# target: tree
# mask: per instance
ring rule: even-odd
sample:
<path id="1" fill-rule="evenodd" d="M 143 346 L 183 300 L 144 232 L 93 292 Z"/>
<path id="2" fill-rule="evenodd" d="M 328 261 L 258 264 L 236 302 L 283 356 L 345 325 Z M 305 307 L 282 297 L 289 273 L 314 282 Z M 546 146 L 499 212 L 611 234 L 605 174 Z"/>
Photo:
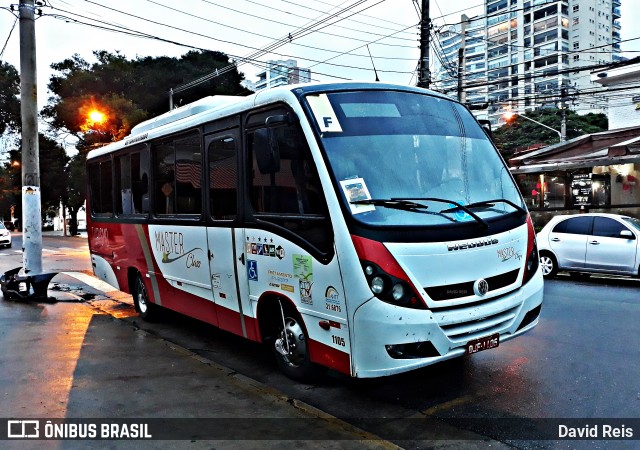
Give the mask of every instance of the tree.
<path id="1" fill-rule="evenodd" d="M 512 122 L 494 130 L 493 135 L 496 145 L 503 155 L 507 158 L 517 151 L 536 144 L 549 145 L 556 144 L 560 141 L 558 134 L 550 130 L 516 115 Z M 572 111 L 566 111 L 567 129 L 567 140 L 583 135 L 608 130 L 608 120 L 606 114 L 592 114 L 580 115 Z M 560 110 L 548 110 L 540 109 L 524 115 L 559 131 L 561 128 L 562 114 Z"/>
<path id="2" fill-rule="evenodd" d="M 39 133 L 39 166 L 41 186 L 46 186 L 41 191 L 41 197 L 42 211 L 57 208 L 67 189 L 65 178 L 65 168 L 69 159 L 64 149 L 54 140 Z M 9 154 L 9 161 L 0 170 L 0 189 L 2 193 L 0 197 L 0 209 L 6 217 L 6 212 L 14 205 L 14 213 L 14 217 L 21 217 L 22 212 L 21 189 L 22 191 L 21 169 L 20 164 L 22 152 L 18 149 L 10 149 Z"/>
<path id="3" fill-rule="evenodd" d="M 229 57 L 222 53 L 211 51 L 202 52 L 190 51 L 179 59 L 166 57 L 149 57 L 127 60 L 124 56 L 104 51 L 95 51 L 96 63 L 90 64 L 77 55 L 51 66 L 61 74 L 52 76 L 48 87 L 54 94 L 43 111 L 44 115 L 51 119 L 54 127 L 65 128 L 80 138 L 85 133 L 86 111 L 89 104 L 93 107 L 104 107 L 109 111 L 108 120 L 103 130 L 102 143 L 120 139 L 130 131 L 131 127 L 149 117 L 154 117 L 169 110 L 169 90 L 199 78 L 216 70 L 220 70 L 221 74 L 211 80 L 175 94 L 174 99 L 175 105 L 190 103 L 208 95 L 245 95 L 250 92 L 239 84 L 245 77 L 235 69 L 222 73 L 222 69 L 229 65 Z"/>
<path id="4" fill-rule="evenodd" d="M 21 127 L 20 98 L 19 100 L 20 88 L 20 79 L 17 70 L 11 65 L 4 62 L 0 62 L 0 135 L 4 134 L 7 130 L 18 131 Z"/>
<path id="5" fill-rule="evenodd" d="M 72 158 L 66 170 L 68 188 L 63 200 L 72 217 L 71 232 L 75 233 L 77 224 L 76 215 L 86 198 L 86 175 L 84 169 L 87 153 L 93 148 L 121 139 L 129 134 L 132 127 L 146 119 L 167 112 L 169 108 L 169 90 L 202 77 L 218 69 L 220 76 L 174 95 L 174 101 L 176 105 L 189 103 L 208 95 L 245 95 L 251 92 L 239 85 L 244 76 L 235 69 L 223 71 L 229 64 L 229 57 L 223 53 L 211 51 L 190 51 L 180 58 L 158 57 L 139 57 L 130 61 L 122 55 L 105 51 L 95 51 L 94 55 L 97 61 L 91 65 L 77 54 L 51 66 L 58 74 L 51 77 L 48 87 L 53 94 L 42 112 L 54 129 L 65 129 L 78 138 L 78 154 Z M 100 120 L 90 117 L 92 110 L 102 113 Z"/>
<path id="6" fill-rule="evenodd" d="M 67 182 L 67 190 L 63 198 L 63 205 L 69 212 L 70 218 L 69 229 L 70 235 L 76 235 L 78 229 L 77 214 L 82 207 L 86 198 L 86 179 L 85 170 L 86 154 L 79 153 L 72 157 L 65 171 Z"/>

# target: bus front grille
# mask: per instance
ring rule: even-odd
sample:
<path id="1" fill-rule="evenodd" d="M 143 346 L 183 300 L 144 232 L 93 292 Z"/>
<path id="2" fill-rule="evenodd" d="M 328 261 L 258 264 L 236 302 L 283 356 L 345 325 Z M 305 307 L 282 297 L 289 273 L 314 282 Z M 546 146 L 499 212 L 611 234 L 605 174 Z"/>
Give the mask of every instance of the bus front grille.
<path id="1" fill-rule="evenodd" d="M 450 300 L 475 295 L 473 288 L 475 281 L 467 281 L 467 282 L 445 285 L 426 287 L 425 290 L 431 299 L 435 301 L 439 301 Z M 486 278 L 489 288 L 489 292 L 497 290 L 515 283 L 520 269 L 516 269 L 509 272 Z"/>
<path id="2" fill-rule="evenodd" d="M 432 310 L 435 319 L 448 338 L 457 342 L 463 342 L 492 334 L 510 326 L 516 316 L 521 305 L 521 299 L 517 296 L 509 296 L 503 295 L 478 303 L 473 303 L 462 306 Z"/>

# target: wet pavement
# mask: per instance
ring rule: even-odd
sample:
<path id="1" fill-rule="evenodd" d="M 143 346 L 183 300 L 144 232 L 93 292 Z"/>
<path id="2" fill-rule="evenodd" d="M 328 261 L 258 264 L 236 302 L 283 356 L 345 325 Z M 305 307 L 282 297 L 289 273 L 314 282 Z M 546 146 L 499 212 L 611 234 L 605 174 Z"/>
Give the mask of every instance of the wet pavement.
<path id="1" fill-rule="evenodd" d="M 7 420 L 41 419 L 41 437 L 46 418 L 58 423 L 82 422 L 99 427 L 101 422 L 128 419 L 132 422 L 147 423 L 158 440 L 73 440 L 3 441 L 2 448 L 323 448 L 396 448 L 395 446 L 269 387 L 138 328 L 131 297 L 100 284 L 81 272 L 87 268 L 77 267 L 78 271 L 69 271 L 56 276 L 49 291 L 51 302 L 40 302 L 0 300 L 0 418 L 0 427 L 7 427 Z M 0 273 L 16 267 L 16 254 L 0 253 Z M 5 436 L 6 429 L 0 429 L 0 436 Z"/>

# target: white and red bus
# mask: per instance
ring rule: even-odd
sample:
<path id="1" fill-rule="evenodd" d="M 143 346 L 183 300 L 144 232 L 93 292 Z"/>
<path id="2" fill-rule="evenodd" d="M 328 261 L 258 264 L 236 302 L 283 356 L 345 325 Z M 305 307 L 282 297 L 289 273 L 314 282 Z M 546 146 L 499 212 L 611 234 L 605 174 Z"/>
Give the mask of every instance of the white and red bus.
<path id="1" fill-rule="evenodd" d="M 119 289 L 132 294 L 141 317 L 151 319 L 160 307 L 186 314 L 252 340 L 270 345 L 282 370 L 291 378 L 305 378 L 321 365 L 355 377 L 375 377 L 399 373 L 496 346 L 530 330 L 537 324 L 543 295 L 534 230 L 520 193 L 502 158 L 475 119 L 461 104 L 424 89 L 376 83 L 331 83 L 288 86 L 262 91 L 247 97 L 209 97 L 140 124 L 125 138 L 88 154 L 88 232 L 94 274 Z"/>

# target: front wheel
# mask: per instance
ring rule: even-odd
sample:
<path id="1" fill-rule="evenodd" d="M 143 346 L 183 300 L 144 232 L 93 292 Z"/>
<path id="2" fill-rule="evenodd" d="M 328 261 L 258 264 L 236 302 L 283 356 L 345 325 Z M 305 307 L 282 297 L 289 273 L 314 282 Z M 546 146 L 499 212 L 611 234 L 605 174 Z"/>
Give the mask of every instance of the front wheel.
<path id="1" fill-rule="evenodd" d="M 546 278 L 551 278 L 556 274 L 558 270 L 557 263 L 553 255 L 545 252 L 540 254 L 540 264 L 543 276 Z"/>
<path id="2" fill-rule="evenodd" d="M 300 318 L 297 314 L 286 313 L 284 319 L 284 324 L 279 324 L 277 334 L 273 344 L 275 357 L 279 367 L 288 377 L 298 381 L 311 380 L 317 373 L 317 368 L 310 360 L 308 345 L 308 335 Z"/>
<path id="3" fill-rule="evenodd" d="M 154 321 L 157 317 L 157 306 L 150 301 L 148 293 L 140 274 L 137 274 L 135 282 L 133 296 L 135 308 L 139 313 L 141 318 L 146 321 Z"/>

